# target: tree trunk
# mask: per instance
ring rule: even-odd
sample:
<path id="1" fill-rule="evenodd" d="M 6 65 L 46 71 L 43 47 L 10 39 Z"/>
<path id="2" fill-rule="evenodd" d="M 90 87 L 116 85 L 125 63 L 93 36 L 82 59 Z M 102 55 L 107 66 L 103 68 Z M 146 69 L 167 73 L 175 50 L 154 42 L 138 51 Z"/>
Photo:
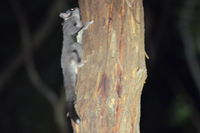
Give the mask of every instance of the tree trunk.
<path id="1" fill-rule="evenodd" d="M 144 28 L 143 9 L 142 0 L 80 0 L 79 3 L 83 18 L 83 22 L 94 20 L 94 22 L 85 33 L 84 38 L 84 55 L 86 62 L 84 66 L 79 71 L 78 85 L 76 90 L 77 98 L 76 108 L 82 120 L 79 125 L 72 124 L 76 133 L 139 133 L 140 109 L 140 101 L 142 89 L 146 78 L 145 52 L 144 47 Z"/>

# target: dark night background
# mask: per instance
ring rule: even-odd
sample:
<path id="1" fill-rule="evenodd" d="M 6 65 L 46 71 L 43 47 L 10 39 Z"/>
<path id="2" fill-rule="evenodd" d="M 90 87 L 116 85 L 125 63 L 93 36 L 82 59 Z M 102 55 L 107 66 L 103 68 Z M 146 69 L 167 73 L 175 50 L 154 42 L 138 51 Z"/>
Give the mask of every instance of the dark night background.
<path id="1" fill-rule="evenodd" d="M 28 0 L 11 0 L 7 1 L 2 1 L 0 5 L 1 13 L 1 19 L 0 23 L 1 29 L 0 68 L 0 133 L 54 133 L 60 131 L 55 121 L 51 104 L 46 100 L 45 95 L 39 88 L 42 87 L 47 89 L 51 89 L 56 97 L 61 97 L 62 87 L 62 75 L 60 65 L 60 58 L 62 43 L 61 19 L 58 17 L 58 13 L 72 7 L 77 6 L 77 2 L 64 0 L 36 0 L 32 1 Z M 147 61 L 148 74 L 148 78 L 143 90 L 141 110 L 141 133 L 200 133 L 200 63 L 199 59 L 200 53 L 200 0 L 144 0 L 146 38 L 145 42 L 146 51 L 149 57 Z"/>

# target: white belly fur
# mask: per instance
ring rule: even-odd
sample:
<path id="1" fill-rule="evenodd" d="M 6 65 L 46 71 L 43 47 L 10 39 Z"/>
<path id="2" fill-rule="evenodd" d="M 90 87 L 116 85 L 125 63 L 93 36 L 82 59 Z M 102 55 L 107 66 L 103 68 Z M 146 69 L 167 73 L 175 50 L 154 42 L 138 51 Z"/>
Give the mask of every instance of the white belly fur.
<path id="1" fill-rule="evenodd" d="M 73 68 L 76 74 L 78 73 L 78 68 L 77 64 L 73 59 L 71 62 L 71 63 L 72 70 Z"/>

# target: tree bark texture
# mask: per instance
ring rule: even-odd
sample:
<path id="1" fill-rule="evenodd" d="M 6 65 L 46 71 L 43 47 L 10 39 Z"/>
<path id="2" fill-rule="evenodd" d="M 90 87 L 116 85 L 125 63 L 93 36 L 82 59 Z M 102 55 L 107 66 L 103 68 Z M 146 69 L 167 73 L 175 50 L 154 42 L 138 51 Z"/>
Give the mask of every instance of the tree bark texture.
<path id="1" fill-rule="evenodd" d="M 79 125 L 73 124 L 74 132 L 79 133 L 139 133 L 140 109 L 140 101 L 142 89 L 147 76 L 146 71 L 144 41 L 144 28 L 143 9 L 142 0 L 79 0 L 80 9 L 82 14 L 83 22 L 94 20 L 94 23 L 89 28 L 84 35 L 84 57 L 86 61 L 85 65 L 79 69 L 78 84 L 76 89 L 77 99 L 76 108 L 82 120 Z"/>

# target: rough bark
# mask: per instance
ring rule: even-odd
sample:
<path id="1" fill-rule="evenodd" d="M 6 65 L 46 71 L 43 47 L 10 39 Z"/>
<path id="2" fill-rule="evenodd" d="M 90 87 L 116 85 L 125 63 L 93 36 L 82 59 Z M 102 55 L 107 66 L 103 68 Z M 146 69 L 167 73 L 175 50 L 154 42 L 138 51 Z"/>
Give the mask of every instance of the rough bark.
<path id="1" fill-rule="evenodd" d="M 139 133 L 140 109 L 140 101 L 142 89 L 145 82 L 146 76 L 145 54 L 144 45 L 144 30 L 143 9 L 142 0 L 80 0 L 79 3 L 84 22 L 91 20 L 95 21 L 86 32 L 84 36 L 84 57 L 87 62 L 79 71 L 78 85 L 76 90 L 77 98 L 76 108 L 82 120 L 80 125 L 72 124 L 76 133 Z"/>

